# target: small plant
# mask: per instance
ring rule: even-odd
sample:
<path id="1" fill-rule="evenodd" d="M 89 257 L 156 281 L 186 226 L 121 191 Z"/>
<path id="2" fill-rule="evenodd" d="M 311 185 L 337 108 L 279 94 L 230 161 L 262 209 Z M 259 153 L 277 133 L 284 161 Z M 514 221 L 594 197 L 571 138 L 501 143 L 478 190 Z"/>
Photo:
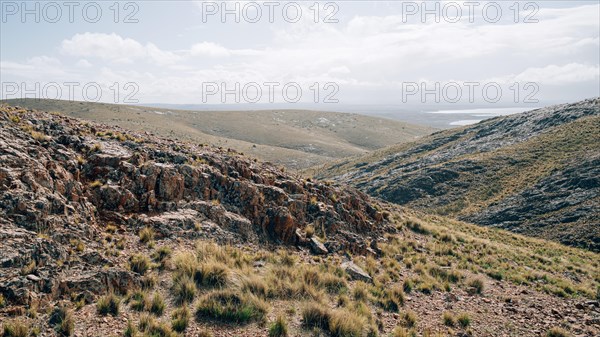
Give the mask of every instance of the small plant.
<path id="1" fill-rule="evenodd" d="M 446 311 L 446 312 L 443 313 L 442 318 L 443 324 L 449 327 L 454 327 L 456 324 L 456 320 L 454 316 L 451 312 Z"/>
<path id="2" fill-rule="evenodd" d="M 554 327 L 547 331 L 546 336 L 547 337 L 569 337 L 571 336 L 568 332 L 563 329 L 559 327 Z"/>
<path id="3" fill-rule="evenodd" d="M 143 243 L 148 243 L 154 240 L 155 234 L 153 229 L 149 227 L 144 227 L 146 228 L 141 229 L 139 233 L 140 241 Z"/>
<path id="4" fill-rule="evenodd" d="M 302 321 L 305 326 L 311 328 L 315 328 L 328 329 L 331 318 L 331 314 L 330 310 L 315 302 L 311 302 L 302 309 Z"/>
<path id="5" fill-rule="evenodd" d="M 396 327 L 393 332 L 392 335 L 392 337 L 408 337 L 409 335 L 406 329 L 405 329 L 401 327 Z"/>
<path id="6" fill-rule="evenodd" d="M 196 292 L 196 286 L 193 280 L 187 275 L 183 275 L 178 277 L 174 278 L 172 290 L 173 295 L 177 304 L 191 303 L 194 299 Z"/>
<path id="7" fill-rule="evenodd" d="M 409 311 L 405 311 L 401 316 L 403 323 L 404 326 L 410 328 L 414 327 L 416 324 L 417 319 L 416 315 L 413 311 L 407 310 Z"/>
<path id="8" fill-rule="evenodd" d="M 98 299 L 97 304 L 97 311 L 99 315 L 105 316 L 109 314 L 113 316 L 118 316 L 120 307 L 120 300 L 117 296 L 112 293 L 110 293 Z"/>
<path id="9" fill-rule="evenodd" d="M 6 305 L 6 301 L 3 295 L 1 293 L 0 296 L 0 309 L 4 308 Z"/>
<path id="10" fill-rule="evenodd" d="M 133 337 L 137 336 L 138 330 L 136 326 L 131 322 L 133 321 L 128 320 L 126 330 L 125 328 L 124 334 L 123 332 L 124 337 Z"/>
<path id="11" fill-rule="evenodd" d="M 456 318 L 457 321 L 462 328 L 466 328 L 470 325 L 471 321 L 471 319 L 468 313 L 462 312 L 464 313 L 460 313 Z"/>
<path id="12" fill-rule="evenodd" d="M 65 305 L 60 305 L 55 308 L 50 317 L 49 323 L 60 336 L 71 336 L 74 331 L 74 321 L 72 311 L 68 309 Z"/>
<path id="13" fill-rule="evenodd" d="M 3 325 L 3 337 L 29 337 L 29 326 L 24 321 L 18 320 L 14 320 L 12 321 L 6 321 Z"/>
<path id="14" fill-rule="evenodd" d="M 205 295 L 199 302 L 196 313 L 197 317 L 201 319 L 204 317 L 228 322 L 245 323 L 252 321 L 260 321 L 264 319 L 268 309 L 267 304 L 253 295 L 236 292 L 232 290 L 215 290 Z"/>
<path id="15" fill-rule="evenodd" d="M 85 249 L 85 245 L 82 240 L 76 239 L 74 239 L 70 242 L 72 246 L 73 244 L 74 249 L 78 252 L 83 252 Z"/>
<path id="16" fill-rule="evenodd" d="M 404 220 L 404 224 L 407 228 L 416 233 L 425 235 L 430 234 L 430 231 L 422 221 L 414 218 Z"/>
<path id="17" fill-rule="evenodd" d="M 189 323 L 190 316 L 190 312 L 188 308 L 184 306 L 184 307 L 176 309 L 173 313 L 171 319 L 172 317 L 172 329 L 175 331 L 180 333 L 186 330 Z"/>
<path id="18" fill-rule="evenodd" d="M 403 307 L 405 300 L 405 295 L 402 289 L 397 287 L 391 289 L 387 289 L 384 293 L 383 298 L 380 302 L 381 306 L 386 310 L 393 312 L 397 312 L 402 305 Z"/>
<path id="19" fill-rule="evenodd" d="M 32 138 L 40 142 L 46 141 L 49 140 L 49 137 L 46 135 L 40 132 L 36 131 L 31 131 L 31 134 Z"/>
<path id="20" fill-rule="evenodd" d="M 478 277 L 477 278 L 473 278 L 469 280 L 467 284 L 469 288 L 469 291 L 474 294 L 482 294 L 484 290 L 484 280 Z"/>
<path id="21" fill-rule="evenodd" d="M 288 327 L 284 317 L 280 315 L 277 318 L 272 324 L 269 329 L 269 337 L 287 337 L 288 335 Z"/>
<path id="22" fill-rule="evenodd" d="M 313 237 L 315 233 L 315 229 L 313 225 L 311 224 L 312 225 L 307 225 L 305 229 L 306 236 L 307 238 L 311 238 Z M 316 197 L 315 199 L 315 204 L 316 202 Z"/>
<path id="23" fill-rule="evenodd" d="M 30 263 L 23 267 L 21 271 L 22 275 L 27 275 L 31 274 L 36 271 L 37 265 L 35 260 L 32 260 Z"/>
<path id="24" fill-rule="evenodd" d="M 367 301 L 369 297 L 369 295 L 367 289 L 368 285 L 362 281 L 358 281 L 360 282 L 357 282 L 352 291 L 353 298 L 357 301 Z"/>
<path id="25" fill-rule="evenodd" d="M 361 337 L 364 325 L 363 318 L 354 313 L 350 311 L 344 310 L 335 310 L 332 314 L 328 329 L 332 337 Z"/>
<path id="26" fill-rule="evenodd" d="M 137 311 L 143 311 L 145 307 L 146 299 L 146 293 L 143 291 L 138 290 L 131 294 L 128 299 L 130 308 Z"/>
<path id="27" fill-rule="evenodd" d="M 141 274 L 139 275 L 144 275 L 148 270 L 150 267 L 150 261 L 147 256 L 146 256 L 142 254 L 137 254 L 130 257 L 129 262 L 130 269 L 134 272 Z"/>
<path id="28" fill-rule="evenodd" d="M 166 307 L 164 299 L 160 293 L 156 292 L 153 296 L 148 308 L 149 311 L 157 316 L 162 316 Z"/>
<path id="29" fill-rule="evenodd" d="M 101 181 L 97 180 L 94 181 L 89 184 L 90 189 L 91 188 L 97 188 L 102 186 L 104 184 Z"/>
<path id="30" fill-rule="evenodd" d="M 228 281 L 229 275 L 229 271 L 227 266 L 222 263 L 216 262 L 208 262 L 201 265 L 199 270 L 197 270 L 194 276 L 194 280 L 199 286 L 210 287 L 224 287 Z"/>

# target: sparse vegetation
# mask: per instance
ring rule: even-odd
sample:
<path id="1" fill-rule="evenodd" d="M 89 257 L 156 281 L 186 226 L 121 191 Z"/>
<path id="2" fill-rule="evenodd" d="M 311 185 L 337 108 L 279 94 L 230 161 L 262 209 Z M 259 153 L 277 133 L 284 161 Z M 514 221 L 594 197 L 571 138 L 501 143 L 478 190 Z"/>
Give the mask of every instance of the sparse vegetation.
<path id="1" fill-rule="evenodd" d="M 63 336 L 72 336 L 74 331 L 75 325 L 73 315 L 71 310 L 66 307 L 66 305 L 60 305 L 55 308 L 50 317 L 49 324 L 53 326 L 58 335 Z"/>
<path id="2" fill-rule="evenodd" d="M 186 330 L 188 326 L 190 317 L 190 313 L 189 309 L 185 306 L 174 310 L 172 316 L 171 315 L 172 321 L 172 329 L 175 331 L 180 333 Z"/>
<path id="3" fill-rule="evenodd" d="M 468 313 L 462 312 L 464 313 L 460 313 L 456 318 L 457 321 L 462 328 L 466 328 L 470 325 L 471 321 L 471 319 Z"/>
<path id="4" fill-rule="evenodd" d="M 97 311 L 99 314 L 104 316 L 107 315 L 117 316 L 119 313 L 121 300 L 113 293 L 108 294 L 99 298 L 97 302 Z"/>
<path id="5" fill-rule="evenodd" d="M 22 320 L 16 319 L 14 320 L 8 320 L 3 323 L 3 337 L 28 337 L 30 326 Z"/>
<path id="6" fill-rule="evenodd" d="M 559 327 L 553 327 L 546 333 L 546 337 L 570 337 L 571 335 L 565 330 Z"/>
<path id="7" fill-rule="evenodd" d="M 269 329 L 269 333 L 268 336 L 271 337 L 287 337 L 288 335 L 288 326 L 286 321 L 284 317 L 280 315 L 276 317 L 276 319 L 271 325 Z"/>
<path id="8" fill-rule="evenodd" d="M 179 304 L 191 303 L 194 299 L 196 292 L 196 286 L 192 278 L 187 275 L 183 275 L 174 277 L 172 291 L 176 303 Z"/>
<path id="9" fill-rule="evenodd" d="M 148 243 L 154 240 L 155 234 L 154 230 L 153 229 L 149 227 L 144 227 L 146 228 L 141 229 L 139 233 L 140 241 L 144 243 Z"/>
<path id="10" fill-rule="evenodd" d="M 268 309 L 268 305 L 264 302 L 253 295 L 243 293 L 228 289 L 229 290 L 214 290 L 203 296 L 198 303 L 196 314 L 199 319 L 206 318 L 219 320 L 228 322 L 243 323 L 247 323 L 251 321 L 259 321 L 264 319 Z"/>
<path id="11" fill-rule="evenodd" d="M 166 306 L 165 301 L 163 297 L 160 293 L 156 292 L 155 292 L 150 301 L 149 305 L 147 305 L 147 310 L 149 311 L 157 316 L 162 316 L 164 312 Z"/>
<path id="12" fill-rule="evenodd" d="M 150 266 L 150 261 L 148 257 L 142 254 L 136 254 L 132 256 L 131 256 L 129 260 L 129 264 L 130 268 L 132 271 L 140 274 L 143 275 L 149 270 Z"/>

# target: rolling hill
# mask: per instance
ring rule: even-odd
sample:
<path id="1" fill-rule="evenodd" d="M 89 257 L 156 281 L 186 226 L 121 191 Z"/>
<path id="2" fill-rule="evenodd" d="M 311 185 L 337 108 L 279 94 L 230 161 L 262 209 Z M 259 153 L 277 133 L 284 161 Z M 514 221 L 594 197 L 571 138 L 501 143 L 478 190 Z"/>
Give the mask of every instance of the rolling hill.
<path id="1" fill-rule="evenodd" d="M 531 236 L 545 238 L 600 252 L 600 137 L 600 99 L 596 98 L 576 103 L 553 106 L 524 113 L 491 119 L 469 126 L 435 133 L 414 142 L 383 149 L 361 157 L 345 160 L 311 171 L 316 176 L 350 184 L 370 194 L 395 203 L 483 225 L 506 229 Z"/>
<path id="2" fill-rule="evenodd" d="M 142 130 L 154 134 L 171 138 L 201 143 L 207 143 L 226 148 L 232 148 L 261 159 L 285 166 L 292 169 L 299 169 L 329 162 L 335 159 L 356 155 L 394 144 L 414 140 L 419 137 L 431 133 L 434 129 L 376 117 L 372 117 L 355 114 L 298 110 L 230 111 L 194 111 L 84 102 L 36 99 L 16 99 L 4 102 L 31 109 L 39 109 L 61 113 L 65 115 L 127 128 L 131 130 Z"/>

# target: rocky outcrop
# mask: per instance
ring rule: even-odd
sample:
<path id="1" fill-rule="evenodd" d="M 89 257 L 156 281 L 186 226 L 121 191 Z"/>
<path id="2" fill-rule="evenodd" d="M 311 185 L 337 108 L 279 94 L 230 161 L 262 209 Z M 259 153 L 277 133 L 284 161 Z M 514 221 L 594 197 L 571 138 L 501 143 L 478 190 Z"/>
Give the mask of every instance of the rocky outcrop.
<path id="1" fill-rule="evenodd" d="M 250 242 L 270 245 L 281 244 L 308 244 L 299 241 L 296 233 L 310 223 L 319 223 L 329 239 L 337 242 L 340 248 L 359 253 L 363 246 L 347 240 L 348 233 L 357 233 L 366 238 L 379 236 L 386 227 L 386 221 L 375 202 L 362 192 L 297 178 L 269 164 L 259 162 L 230 150 L 173 142 L 143 134 L 132 134 L 123 130 L 83 122 L 61 116 L 4 106 L 0 110 L 0 289 L 11 302 L 30 302 L 39 296 L 58 297 L 80 292 L 86 298 L 108 290 L 119 291 L 139 282 L 139 275 L 129 272 L 122 261 L 104 253 L 104 232 L 108 229 L 136 233 L 143 228 L 151 227 L 158 239 L 207 237 L 221 242 Z"/>

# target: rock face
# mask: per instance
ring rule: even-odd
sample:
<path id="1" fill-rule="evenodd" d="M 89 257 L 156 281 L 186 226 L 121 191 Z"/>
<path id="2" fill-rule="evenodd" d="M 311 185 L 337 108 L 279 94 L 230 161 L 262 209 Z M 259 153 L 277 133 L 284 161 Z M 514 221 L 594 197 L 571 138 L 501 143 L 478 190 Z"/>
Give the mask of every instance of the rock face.
<path id="1" fill-rule="evenodd" d="M 391 148 L 378 154 L 333 166 L 318 175 L 351 184 L 368 193 L 396 203 L 488 226 L 494 226 L 529 235 L 555 240 L 567 244 L 600 251 L 600 114 L 600 97 L 572 104 L 559 105 L 515 115 L 493 118 L 471 126 L 436 133 L 415 143 Z"/>
<path id="2" fill-rule="evenodd" d="M 251 242 L 269 244 L 298 244 L 297 230 L 304 228 L 308 223 L 320 223 L 330 239 L 334 240 L 346 250 L 359 252 L 365 248 L 349 238 L 358 233 L 366 238 L 378 236 L 386 227 L 386 222 L 375 202 L 362 192 L 296 178 L 269 164 L 258 162 L 233 151 L 164 140 L 147 135 L 131 134 L 122 130 L 88 123 L 52 114 L 3 106 L 0 112 L 0 291 L 11 301 L 31 301 L 40 296 L 58 297 L 74 292 L 88 296 L 111 289 L 119 290 L 139 281 L 139 275 L 126 270 L 120 260 L 90 250 L 102 251 L 103 234 L 108 227 L 135 233 L 145 227 L 153 228 L 158 237 L 192 237 L 203 236 L 224 242 Z"/>

